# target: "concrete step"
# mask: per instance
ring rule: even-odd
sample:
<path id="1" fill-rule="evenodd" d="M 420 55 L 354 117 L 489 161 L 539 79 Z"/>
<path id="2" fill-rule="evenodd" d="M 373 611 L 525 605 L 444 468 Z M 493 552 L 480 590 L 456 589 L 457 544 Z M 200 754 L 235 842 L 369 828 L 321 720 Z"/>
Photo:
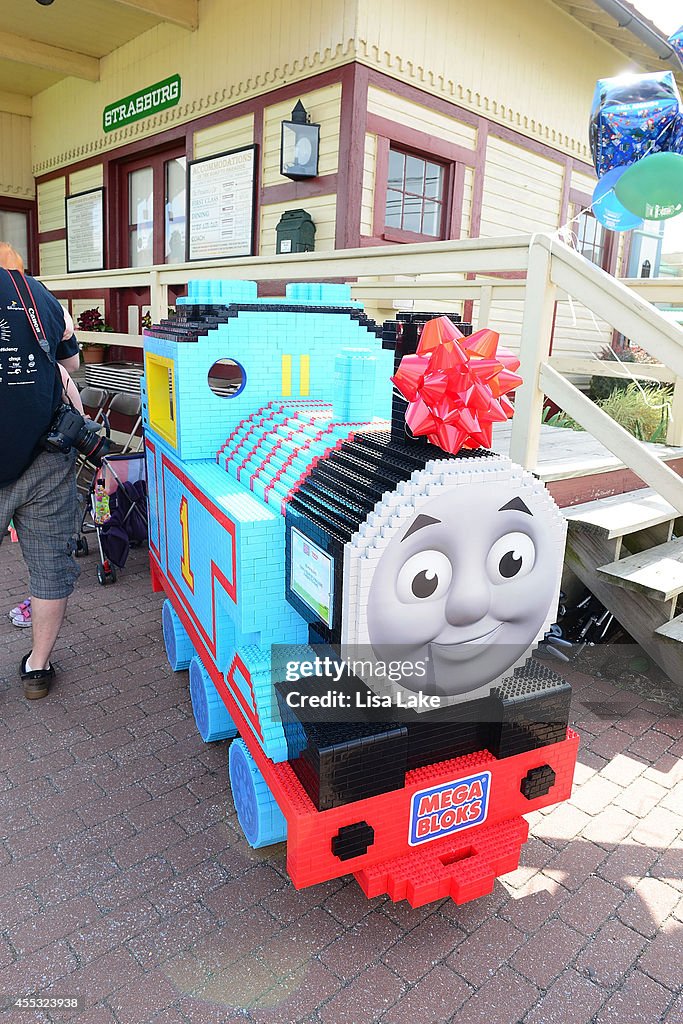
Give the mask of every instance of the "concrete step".
<path id="1" fill-rule="evenodd" d="M 683 539 L 676 539 L 630 556 L 597 567 L 598 575 L 608 580 L 612 585 L 637 592 L 660 601 L 670 601 L 683 592 Z"/>
<path id="2" fill-rule="evenodd" d="M 619 537 L 623 537 L 676 519 L 679 515 L 676 509 L 652 489 L 645 488 L 629 492 L 562 509 L 570 527 L 583 526 L 610 540 Z"/>

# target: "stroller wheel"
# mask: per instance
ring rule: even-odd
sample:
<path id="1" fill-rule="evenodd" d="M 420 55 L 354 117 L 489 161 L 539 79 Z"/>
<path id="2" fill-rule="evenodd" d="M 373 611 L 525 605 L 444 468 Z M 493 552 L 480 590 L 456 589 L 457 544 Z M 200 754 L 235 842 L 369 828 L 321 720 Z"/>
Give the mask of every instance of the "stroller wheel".
<path id="1" fill-rule="evenodd" d="M 116 571 L 114 566 L 108 562 L 99 563 L 97 567 L 97 574 L 98 582 L 102 585 L 112 584 L 116 582 Z"/>
<path id="2" fill-rule="evenodd" d="M 77 538 L 75 550 L 74 554 L 76 558 L 87 556 L 89 552 L 89 548 L 87 538 L 83 535 L 82 535 Z"/>

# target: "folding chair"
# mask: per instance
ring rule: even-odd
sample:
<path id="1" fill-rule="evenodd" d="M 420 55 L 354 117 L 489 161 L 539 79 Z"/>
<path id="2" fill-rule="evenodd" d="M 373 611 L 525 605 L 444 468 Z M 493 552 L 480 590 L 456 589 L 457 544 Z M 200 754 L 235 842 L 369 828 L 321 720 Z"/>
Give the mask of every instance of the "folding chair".
<path id="1" fill-rule="evenodd" d="M 140 452 L 143 446 L 142 425 L 142 404 L 140 396 L 126 393 L 118 393 L 112 399 L 106 414 L 112 430 L 128 436 L 124 442 L 112 442 L 111 447 L 112 453 L 123 454 L 130 452 Z"/>

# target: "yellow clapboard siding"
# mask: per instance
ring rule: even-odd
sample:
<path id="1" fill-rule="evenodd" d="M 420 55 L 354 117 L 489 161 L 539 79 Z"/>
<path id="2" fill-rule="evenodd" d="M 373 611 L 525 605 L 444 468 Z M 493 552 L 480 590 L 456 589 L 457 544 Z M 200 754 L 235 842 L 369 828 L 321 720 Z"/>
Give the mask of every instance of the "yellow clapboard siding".
<path id="1" fill-rule="evenodd" d="M 370 86 L 368 94 L 368 108 L 369 112 L 425 134 L 434 135 L 446 142 L 459 145 L 469 149 L 474 149 L 476 142 L 476 128 L 426 107 L 374 86 Z"/>
<path id="2" fill-rule="evenodd" d="M 58 275 L 66 273 L 66 240 L 60 240 L 51 242 L 41 243 L 39 247 L 40 267 L 40 275 Z"/>
<path id="3" fill-rule="evenodd" d="M 287 210 L 303 206 L 309 212 L 316 227 L 315 244 L 315 251 L 328 251 L 334 249 L 336 208 L 336 194 L 309 198 L 304 201 L 263 205 L 261 209 L 260 244 L 260 255 L 267 256 L 276 254 L 276 226 L 283 213 Z"/>
<path id="4" fill-rule="evenodd" d="M 466 0 L 452 0 L 448 3 L 407 3 L 403 0 L 377 0 L 360 4 L 358 12 L 360 59 L 433 94 L 445 96 L 460 105 L 585 159 L 587 146 L 586 121 L 596 79 L 624 72 L 626 59 L 619 51 L 548 0 L 487 0 L 475 4 Z"/>
<path id="5" fill-rule="evenodd" d="M 488 139 L 484 184 L 480 233 L 482 237 L 557 229 L 559 225 L 563 179 L 563 165 L 538 154 L 526 151 L 504 140 L 493 137 Z"/>
<path id="6" fill-rule="evenodd" d="M 104 170 L 102 164 L 98 164 L 70 174 L 69 177 L 69 193 L 70 195 L 102 187 Z"/>
<path id="7" fill-rule="evenodd" d="M 308 112 L 311 123 L 320 123 L 319 175 L 336 173 L 338 166 L 338 152 L 341 99 L 341 85 L 337 83 L 324 88 L 308 92 L 302 91 L 298 97 Z M 288 180 L 280 174 L 280 146 L 282 121 L 291 120 L 291 113 L 296 101 L 289 100 L 266 107 L 264 115 L 262 182 L 264 187 L 275 184 L 280 184 Z"/>
<path id="8" fill-rule="evenodd" d="M 596 177 L 574 170 L 571 177 L 571 188 L 575 190 L 591 196 L 595 187 L 596 181 Z"/>
<path id="9" fill-rule="evenodd" d="M 31 118 L 7 112 L 0 111 L 0 138 L 2 142 L 0 149 L 0 195 L 6 195 L 24 199 L 32 199 L 35 194 L 35 185 L 32 172 L 31 151 Z"/>
<path id="10" fill-rule="evenodd" d="M 65 228 L 65 209 L 66 177 L 60 177 L 41 183 L 37 187 L 38 227 L 39 232 L 43 232 Z"/>
<path id="11" fill-rule="evenodd" d="M 363 181 L 361 199 L 361 216 L 360 231 L 361 235 L 372 236 L 374 229 L 375 170 L 376 166 L 377 144 L 377 136 L 370 134 L 365 135 Z"/>
<path id="12" fill-rule="evenodd" d="M 195 159 L 206 157 L 252 144 L 254 137 L 254 115 L 250 113 L 241 117 L 232 119 L 199 131 L 195 132 L 193 138 Z"/>
<path id="13" fill-rule="evenodd" d="M 356 17 L 356 4 L 327 0 L 252 0 L 248 3 L 201 0 L 198 28 L 192 32 L 165 22 L 118 48 L 102 60 L 100 81 L 84 85 L 68 77 L 34 97 L 33 163 L 37 174 L 92 154 L 93 142 L 107 150 L 190 121 L 212 111 L 225 110 L 225 120 L 230 119 L 229 107 L 249 97 L 259 96 L 329 68 L 340 67 L 352 60 Z M 108 135 L 102 133 L 102 108 L 176 72 L 182 76 L 182 92 L 178 106 Z"/>

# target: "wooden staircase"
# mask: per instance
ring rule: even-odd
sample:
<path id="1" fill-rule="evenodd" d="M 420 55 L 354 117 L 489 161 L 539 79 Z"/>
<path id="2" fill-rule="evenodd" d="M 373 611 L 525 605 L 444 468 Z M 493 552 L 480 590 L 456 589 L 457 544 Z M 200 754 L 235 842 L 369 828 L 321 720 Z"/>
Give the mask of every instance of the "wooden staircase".
<path id="1" fill-rule="evenodd" d="M 653 489 L 638 490 L 563 509 L 568 522 L 567 565 L 671 679 L 679 693 L 683 696 L 683 614 L 677 614 L 678 596 L 683 594 L 683 539 L 676 536 L 678 524 L 683 534 L 683 516 Z"/>

